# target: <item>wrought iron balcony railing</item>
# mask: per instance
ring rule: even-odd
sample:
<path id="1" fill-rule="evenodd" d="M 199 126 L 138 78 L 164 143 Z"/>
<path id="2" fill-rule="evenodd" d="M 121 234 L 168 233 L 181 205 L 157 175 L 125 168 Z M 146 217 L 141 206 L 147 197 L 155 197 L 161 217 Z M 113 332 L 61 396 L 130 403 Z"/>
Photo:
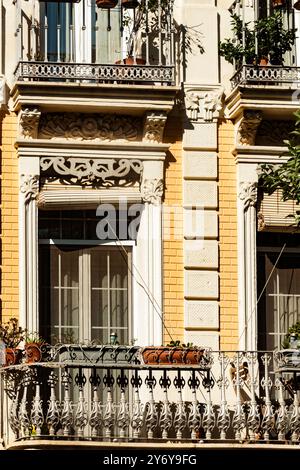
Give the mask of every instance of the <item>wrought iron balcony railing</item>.
<path id="1" fill-rule="evenodd" d="M 95 83 L 174 84 L 175 78 L 175 46 L 177 35 L 176 28 L 173 18 L 173 0 L 157 0 L 156 7 L 148 0 L 139 1 L 134 11 L 124 8 L 121 0 L 117 2 L 116 7 L 108 9 L 98 8 L 94 1 L 83 0 L 77 5 L 67 2 L 39 2 L 20 0 L 17 11 L 17 28 L 15 32 L 19 61 L 15 71 L 15 80 L 68 82 L 81 81 Z"/>
<path id="2" fill-rule="evenodd" d="M 121 348 L 117 354 L 114 348 L 70 348 L 63 346 L 51 352 L 47 362 L 15 365 L 1 368 L 1 384 L 9 400 L 2 401 L 2 414 L 14 434 L 9 440 L 22 439 L 50 440 L 67 439 L 80 440 L 85 439 L 142 443 L 157 440 L 163 442 L 225 441 L 229 440 L 276 443 L 283 441 L 298 443 L 300 438 L 299 373 L 299 351 L 295 351 L 286 358 L 283 351 L 276 354 L 260 352 L 213 353 L 206 351 L 198 364 L 144 364 L 140 357 L 138 348 Z M 5 408 L 7 401 L 10 407 Z"/>
<path id="3" fill-rule="evenodd" d="M 300 67 L 288 66 L 278 66 L 268 65 L 264 66 L 248 65 L 243 65 L 233 76 L 231 79 L 231 85 L 233 90 L 237 86 L 258 86 L 265 87 L 266 85 L 281 86 L 286 86 L 298 88 L 300 83 Z"/>

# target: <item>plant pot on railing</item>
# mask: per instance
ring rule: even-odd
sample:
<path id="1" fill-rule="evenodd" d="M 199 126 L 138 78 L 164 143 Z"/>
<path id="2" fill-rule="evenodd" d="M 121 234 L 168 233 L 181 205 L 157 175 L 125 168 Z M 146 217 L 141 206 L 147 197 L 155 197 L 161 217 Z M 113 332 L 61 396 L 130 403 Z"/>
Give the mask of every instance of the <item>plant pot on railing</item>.
<path id="1" fill-rule="evenodd" d="M 96 0 L 96 4 L 98 8 L 107 9 L 114 8 L 118 4 L 118 0 Z"/>
<path id="2" fill-rule="evenodd" d="M 181 364 L 189 365 L 189 364 L 193 365 L 199 364 L 203 362 L 205 349 L 200 347 L 178 347 L 151 346 L 142 348 L 141 353 L 143 360 L 144 364 L 161 365 L 167 364 L 172 365 L 183 365 Z"/>
<path id="3" fill-rule="evenodd" d="M 139 5 L 139 1 L 137 0 L 121 0 L 121 4 L 123 8 L 130 9 L 134 9 Z"/>
<path id="4" fill-rule="evenodd" d="M 122 64 L 123 65 L 144 65 L 146 64 L 146 60 L 142 58 L 134 58 L 133 56 L 129 56 L 129 57 L 116 61 L 116 65 Z"/>
<path id="5" fill-rule="evenodd" d="M 21 362 L 22 354 L 22 350 L 17 348 L 6 348 L 5 351 L 5 366 L 10 366 L 18 364 Z"/>

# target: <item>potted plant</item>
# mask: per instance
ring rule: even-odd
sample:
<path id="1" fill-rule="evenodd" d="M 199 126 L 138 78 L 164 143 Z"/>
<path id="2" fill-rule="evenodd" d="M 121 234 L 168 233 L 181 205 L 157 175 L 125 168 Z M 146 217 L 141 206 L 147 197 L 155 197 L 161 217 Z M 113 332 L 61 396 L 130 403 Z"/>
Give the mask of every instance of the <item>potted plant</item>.
<path id="1" fill-rule="evenodd" d="M 195 346 L 191 343 L 183 344 L 178 340 L 172 341 L 166 346 L 151 346 L 145 347 L 141 349 L 141 353 L 143 360 L 144 364 L 151 364 L 164 365 L 168 364 L 179 365 L 198 364 L 203 363 L 204 358 L 205 348 Z"/>
<path id="2" fill-rule="evenodd" d="M 26 335 L 26 331 L 18 325 L 18 318 L 12 317 L 5 323 L 0 322 L 0 340 L 2 343 L 3 357 L 1 362 L 7 366 L 16 364 L 20 361 L 22 354 L 22 350 L 20 346 Z"/>
<path id="3" fill-rule="evenodd" d="M 289 328 L 288 332 L 285 337 L 283 343 L 283 348 L 286 349 L 300 349 L 300 321 L 298 321 Z"/>
<path id="4" fill-rule="evenodd" d="M 244 27 L 245 38 L 243 47 L 243 23 L 241 18 L 235 14 L 231 15 L 231 21 L 233 34 L 233 38 L 227 38 L 223 41 L 219 43 L 219 53 L 229 62 L 236 65 L 238 69 L 242 64 L 244 58 L 246 64 L 266 65 L 268 61 L 273 65 L 282 65 L 284 61 L 284 55 L 287 51 L 291 51 L 296 39 L 296 28 L 287 29 L 285 28 L 281 11 L 277 10 L 271 15 L 259 19 L 253 23 L 252 30 L 249 26 L 250 22 L 246 23 Z M 255 49 L 255 39 L 257 42 L 257 55 Z"/>
<path id="5" fill-rule="evenodd" d="M 28 363 L 40 362 L 42 359 L 43 352 L 43 348 L 46 344 L 45 340 L 37 333 L 35 332 L 33 333 L 28 333 L 25 338 L 25 347 L 24 345 L 25 353 L 25 361 Z"/>

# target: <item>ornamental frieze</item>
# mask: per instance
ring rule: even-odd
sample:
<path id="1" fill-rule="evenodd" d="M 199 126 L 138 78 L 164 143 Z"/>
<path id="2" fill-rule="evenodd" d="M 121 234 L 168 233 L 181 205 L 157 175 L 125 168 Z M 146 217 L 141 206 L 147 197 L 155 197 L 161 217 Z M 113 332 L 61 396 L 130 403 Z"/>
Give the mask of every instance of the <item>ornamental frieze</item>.
<path id="1" fill-rule="evenodd" d="M 64 138 L 68 140 L 87 140 L 106 141 L 108 142 L 118 140 L 137 141 L 141 135 L 142 131 L 142 123 L 141 119 L 131 117 L 112 114 L 94 114 L 72 113 L 48 113 L 41 116 L 38 137 L 44 139 L 53 139 Z"/>
<path id="2" fill-rule="evenodd" d="M 93 159 L 79 158 L 49 157 L 44 157 L 40 159 L 41 176 L 46 176 L 50 180 L 59 179 L 62 183 L 71 184 L 80 184 L 84 186 L 99 186 L 108 187 L 120 185 L 127 185 L 132 181 L 139 179 L 143 169 L 143 164 L 140 160 L 134 159 L 105 159 L 97 158 Z"/>

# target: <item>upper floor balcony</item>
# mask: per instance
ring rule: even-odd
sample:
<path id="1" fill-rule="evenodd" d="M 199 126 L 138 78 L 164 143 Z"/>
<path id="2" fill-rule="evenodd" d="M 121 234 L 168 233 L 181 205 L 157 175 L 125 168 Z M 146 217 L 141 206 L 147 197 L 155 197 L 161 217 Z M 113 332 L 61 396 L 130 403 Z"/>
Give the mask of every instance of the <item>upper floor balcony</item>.
<path id="1" fill-rule="evenodd" d="M 180 357 L 172 350 L 166 357 L 166 348 L 157 348 L 142 359 L 140 347 L 121 346 L 63 345 L 49 349 L 44 362 L 28 362 L 33 357 L 27 353 L 27 363 L 0 368 L 1 386 L 8 400 L 1 400 L 2 431 L 6 445 L 12 448 L 35 448 L 52 445 L 68 446 L 80 441 L 86 445 L 92 441 L 105 443 L 106 448 L 121 443 L 125 446 L 144 446 L 148 444 L 180 446 L 184 443 L 192 445 L 245 443 L 243 444 L 299 444 L 300 430 L 299 381 L 299 350 L 269 352 L 213 352 L 203 349 L 191 358 L 184 355 L 183 363 L 179 362 Z"/>
<path id="2" fill-rule="evenodd" d="M 71 0 L 54 2 L 31 0 L 18 0 L 16 14 L 16 29 L 15 34 L 17 57 L 11 93 L 16 111 L 22 106 L 39 105 L 48 107 L 54 106 L 54 101 L 63 104 L 65 110 L 70 104 L 74 110 L 77 101 L 68 100 L 68 96 L 76 96 L 87 105 L 86 111 L 93 110 L 88 108 L 92 100 L 98 110 L 101 101 L 113 101 L 112 90 L 118 94 L 118 101 L 125 102 L 127 96 L 135 96 L 142 85 L 148 89 L 140 95 L 140 104 L 146 100 L 145 108 L 156 101 L 168 101 L 166 107 L 170 109 L 169 100 L 174 99 L 174 86 L 176 82 L 175 64 L 177 32 L 173 17 L 173 1 L 159 0 Z M 165 107 L 161 102 L 160 110 Z"/>
<path id="3" fill-rule="evenodd" d="M 233 65 L 235 70 L 230 80 L 232 90 L 228 99 L 228 117 L 235 118 L 244 108 L 263 110 L 268 114 L 268 106 L 271 105 L 273 114 L 278 114 L 279 118 L 287 119 L 291 112 L 299 106 L 297 91 L 300 85 L 299 48 L 299 30 L 300 16 L 295 3 L 290 1 L 258 0 L 254 2 L 246 2 L 242 0 L 236 0 L 230 9 L 231 19 L 231 32 L 220 42 L 220 55 Z"/>

